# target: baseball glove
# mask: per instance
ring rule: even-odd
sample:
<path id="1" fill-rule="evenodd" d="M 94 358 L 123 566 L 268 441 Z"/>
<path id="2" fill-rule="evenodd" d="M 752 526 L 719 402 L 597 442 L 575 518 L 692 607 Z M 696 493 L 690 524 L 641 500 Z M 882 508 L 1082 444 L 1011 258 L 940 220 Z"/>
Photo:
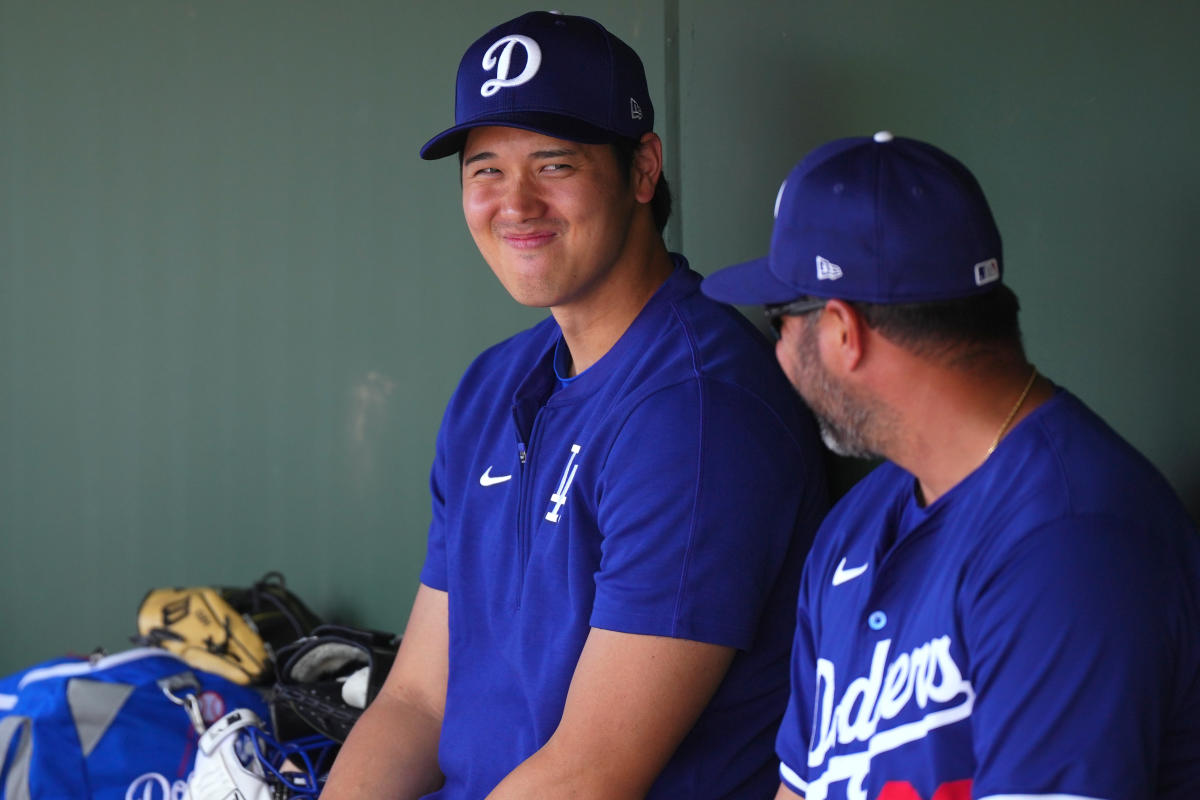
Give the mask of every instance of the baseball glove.
<path id="1" fill-rule="evenodd" d="M 192 667 L 213 673 L 242 685 L 265 684 L 272 680 L 274 655 L 276 650 L 306 635 L 322 621 L 286 587 L 282 574 L 270 572 L 249 588 L 218 587 L 163 588 L 151 590 L 142 600 L 137 617 L 138 636 L 132 637 L 135 643 L 163 648 L 179 656 Z"/>
<path id="2" fill-rule="evenodd" d="M 298 724 L 342 743 L 362 712 L 378 693 L 395 659 L 401 637 L 387 632 L 333 625 L 321 625 L 306 637 L 281 650 L 278 659 L 278 679 L 269 701 L 277 730 L 289 730 Z"/>

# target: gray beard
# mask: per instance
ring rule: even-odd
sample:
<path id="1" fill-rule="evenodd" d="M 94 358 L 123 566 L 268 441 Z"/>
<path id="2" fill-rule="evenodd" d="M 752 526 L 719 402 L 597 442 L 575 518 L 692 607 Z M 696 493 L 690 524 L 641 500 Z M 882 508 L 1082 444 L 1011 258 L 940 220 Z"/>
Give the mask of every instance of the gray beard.
<path id="1" fill-rule="evenodd" d="M 871 441 L 872 422 L 879 423 L 882 415 L 865 403 L 857 402 L 842 387 L 832 380 L 821 364 L 811 321 L 805 320 L 807 327 L 799 347 L 806 379 L 811 397 L 800 394 L 815 416 L 823 443 L 835 454 L 847 457 L 871 459 L 880 458 L 879 447 Z"/>
<path id="2" fill-rule="evenodd" d="M 841 456 L 866 459 L 882 458 L 867 441 L 861 433 L 863 426 L 861 422 L 848 428 L 839 427 L 823 415 L 814 413 L 816 417 L 821 437 L 826 447 L 836 454 Z"/>

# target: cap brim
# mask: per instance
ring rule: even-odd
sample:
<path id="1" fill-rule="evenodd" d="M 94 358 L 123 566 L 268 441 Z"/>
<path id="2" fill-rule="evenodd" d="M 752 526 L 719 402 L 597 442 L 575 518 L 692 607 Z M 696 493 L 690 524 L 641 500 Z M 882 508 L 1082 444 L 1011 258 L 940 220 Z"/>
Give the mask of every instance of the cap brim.
<path id="1" fill-rule="evenodd" d="M 427 160 L 435 160 L 461 152 L 470 129 L 487 126 L 498 126 L 518 128 L 565 140 L 591 144 L 609 143 L 624 137 L 578 119 L 559 114 L 526 111 L 522 112 L 506 112 L 476 119 L 456 125 L 438 134 L 427 142 L 420 150 L 420 158 Z"/>
<path id="2" fill-rule="evenodd" d="M 701 284 L 702 293 L 713 299 L 735 305 L 762 305 L 786 303 L 794 300 L 805 293 L 781 281 L 773 275 L 769 267 L 769 259 L 765 257 L 724 268 L 705 278 Z"/>

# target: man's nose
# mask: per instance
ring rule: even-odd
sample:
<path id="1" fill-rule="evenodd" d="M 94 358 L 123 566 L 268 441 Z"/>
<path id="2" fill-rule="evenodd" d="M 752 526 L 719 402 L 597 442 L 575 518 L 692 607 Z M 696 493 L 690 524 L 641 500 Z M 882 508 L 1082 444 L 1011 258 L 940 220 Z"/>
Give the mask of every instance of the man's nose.
<path id="1" fill-rule="evenodd" d="M 532 180 L 524 177 L 519 177 L 507 182 L 501 202 L 501 212 L 506 219 L 521 221 L 539 217 L 544 213 L 546 205 L 537 187 Z"/>

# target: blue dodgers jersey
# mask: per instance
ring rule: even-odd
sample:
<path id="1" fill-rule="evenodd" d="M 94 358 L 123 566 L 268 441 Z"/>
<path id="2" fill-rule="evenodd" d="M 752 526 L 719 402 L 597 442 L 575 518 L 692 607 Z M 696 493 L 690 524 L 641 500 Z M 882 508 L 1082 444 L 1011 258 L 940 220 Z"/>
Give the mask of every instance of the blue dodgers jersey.
<path id="1" fill-rule="evenodd" d="M 913 477 L 893 464 L 882 465 L 842 499 L 822 525 L 802 582 L 789 707 L 778 738 L 782 778 L 808 800 L 967 800 L 971 798 L 1157 800 L 1200 798 L 1200 550 L 1195 529 L 1175 495 L 1154 468 L 1072 395 L 1061 389 L 1009 434 L 988 461 L 928 508 L 916 506 Z"/>
<path id="2" fill-rule="evenodd" d="M 677 268 L 607 355 L 560 389 L 550 361 L 561 334 L 553 318 L 485 352 L 467 372 L 445 413 L 432 472 L 433 516 L 422 582 L 449 593 L 450 675 L 439 757 L 447 783 L 434 797 L 474 800 L 487 794 L 503 777 L 546 742 L 559 723 L 569 683 L 590 627 L 703 641 L 739 648 L 726 679 L 648 796 L 659 798 L 763 798 L 778 785 L 774 738 L 787 699 L 787 667 L 802 560 L 828 503 L 816 427 L 777 366 L 767 342 L 735 311 L 699 294 L 699 277 L 680 259 Z"/>

